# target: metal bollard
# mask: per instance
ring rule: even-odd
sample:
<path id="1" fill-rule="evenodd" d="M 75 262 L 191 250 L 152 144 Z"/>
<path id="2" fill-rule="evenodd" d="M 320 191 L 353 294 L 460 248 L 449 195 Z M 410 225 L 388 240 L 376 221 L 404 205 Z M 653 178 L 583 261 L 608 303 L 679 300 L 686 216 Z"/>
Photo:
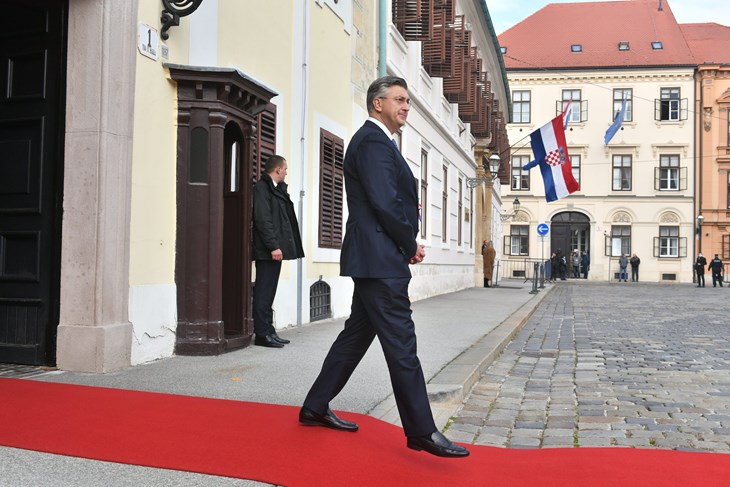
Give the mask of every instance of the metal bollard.
<path id="1" fill-rule="evenodd" d="M 535 294 L 539 293 L 537 282 L 538 280 L 539 265 L 536 261 L 534 264 L 534 269 L 532 283 L 532 289 L 529 294 Z"/>

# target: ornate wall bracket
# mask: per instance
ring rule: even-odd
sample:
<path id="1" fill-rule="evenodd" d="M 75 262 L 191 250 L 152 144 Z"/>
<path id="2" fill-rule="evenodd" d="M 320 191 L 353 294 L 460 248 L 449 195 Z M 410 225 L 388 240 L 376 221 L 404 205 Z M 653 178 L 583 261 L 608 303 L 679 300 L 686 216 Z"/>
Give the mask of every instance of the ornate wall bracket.
<path id="1" fill-rule="evenodd" d="M 160 35 L 163 40 L 167 40 L 169 36 L 168 30 L 174 26 L 179 26 L 180 18 L 190 15 L 199 7 L 203 0 L 162 0 L 163 5 L 164 7 L 161 14 L 161 19 L 162 27 Z"/>

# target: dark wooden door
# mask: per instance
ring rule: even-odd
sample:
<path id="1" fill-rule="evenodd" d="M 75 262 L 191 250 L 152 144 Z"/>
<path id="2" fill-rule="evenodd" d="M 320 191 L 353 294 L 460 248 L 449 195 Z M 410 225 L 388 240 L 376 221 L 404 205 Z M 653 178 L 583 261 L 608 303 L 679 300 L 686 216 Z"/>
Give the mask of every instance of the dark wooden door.
<path id="1" fill-rule="evenodd" d="M 245 203 L 251 198 L 247 167 L 243 162 L 248 151 L 244 146 L 241 130 L 235 122 L 230 122 L 226 127 L 224 137 L 225 152 L 224 203 L 223 256 L 222 281 L 222 315 L 227 349 L 238 348 L 246 344 L 245 340 L 249 339 L 252 330 L 247 330 L 249 311 L 251 273 L 249 244 L 250 206 Z"/>
<path id="2" fill-rule="evenodd" d="M 66 2 L 55 0 L 4 0 L 0 9 L 0 362 L 45 365 L 55 364 L 55 343 L 59 304 L 60 237 L 63 151 L 63 98 L 65 83 Z"/>

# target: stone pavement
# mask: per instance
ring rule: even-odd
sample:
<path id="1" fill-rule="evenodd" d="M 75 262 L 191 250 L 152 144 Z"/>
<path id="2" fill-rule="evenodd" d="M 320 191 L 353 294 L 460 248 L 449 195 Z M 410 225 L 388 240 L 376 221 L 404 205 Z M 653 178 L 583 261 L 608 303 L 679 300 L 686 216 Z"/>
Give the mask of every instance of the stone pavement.
<path id="1" fill-rule="evenodd" d="M 515 448 L 559 447 L 631 447 L 730 452 L 730 291 L 726 288 L 697 288 L 693 286 L 650 283 L 599 283 L 569 280 L 559 282 L 538 307 L 500 357 L 488 367 L 449 424 L 446 433 L 452 439 L 468 443 Z"/>

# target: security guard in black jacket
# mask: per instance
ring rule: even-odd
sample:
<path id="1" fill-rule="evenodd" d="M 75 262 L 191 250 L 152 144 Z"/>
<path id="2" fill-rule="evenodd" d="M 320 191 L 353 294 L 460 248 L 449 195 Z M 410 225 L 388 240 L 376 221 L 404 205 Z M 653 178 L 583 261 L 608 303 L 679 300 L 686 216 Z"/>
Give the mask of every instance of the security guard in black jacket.
<path id="1" fill-rule="evenodd" d="M 708 268 L 712 271 L 713 287 L 716 287 L 718 282 L 721 288 L 723 286 L 723 273 L 724 267 L 723 263 L 719 258 L 718 254 L 715 254 L 714 258 L 710 262 Z"/>
<path id="2" fill-rule="evenodd" d="M 253 295 L 254 345 L 276 348 L 281 348 L 290 341 L 279 337 L 273 324 L 273 303 L 276 293 L 283 260 L 290 260 L 304 257 L 304 253 L 294 206 L 287 191 L 287 186 L 284 181 L 287 174 L 287 162 L 282 156 L 272 155 L 265 164 L 265 172 L 254 186 L 253 191 L 253 257 L 256 269 L 256 278 Z"/>

